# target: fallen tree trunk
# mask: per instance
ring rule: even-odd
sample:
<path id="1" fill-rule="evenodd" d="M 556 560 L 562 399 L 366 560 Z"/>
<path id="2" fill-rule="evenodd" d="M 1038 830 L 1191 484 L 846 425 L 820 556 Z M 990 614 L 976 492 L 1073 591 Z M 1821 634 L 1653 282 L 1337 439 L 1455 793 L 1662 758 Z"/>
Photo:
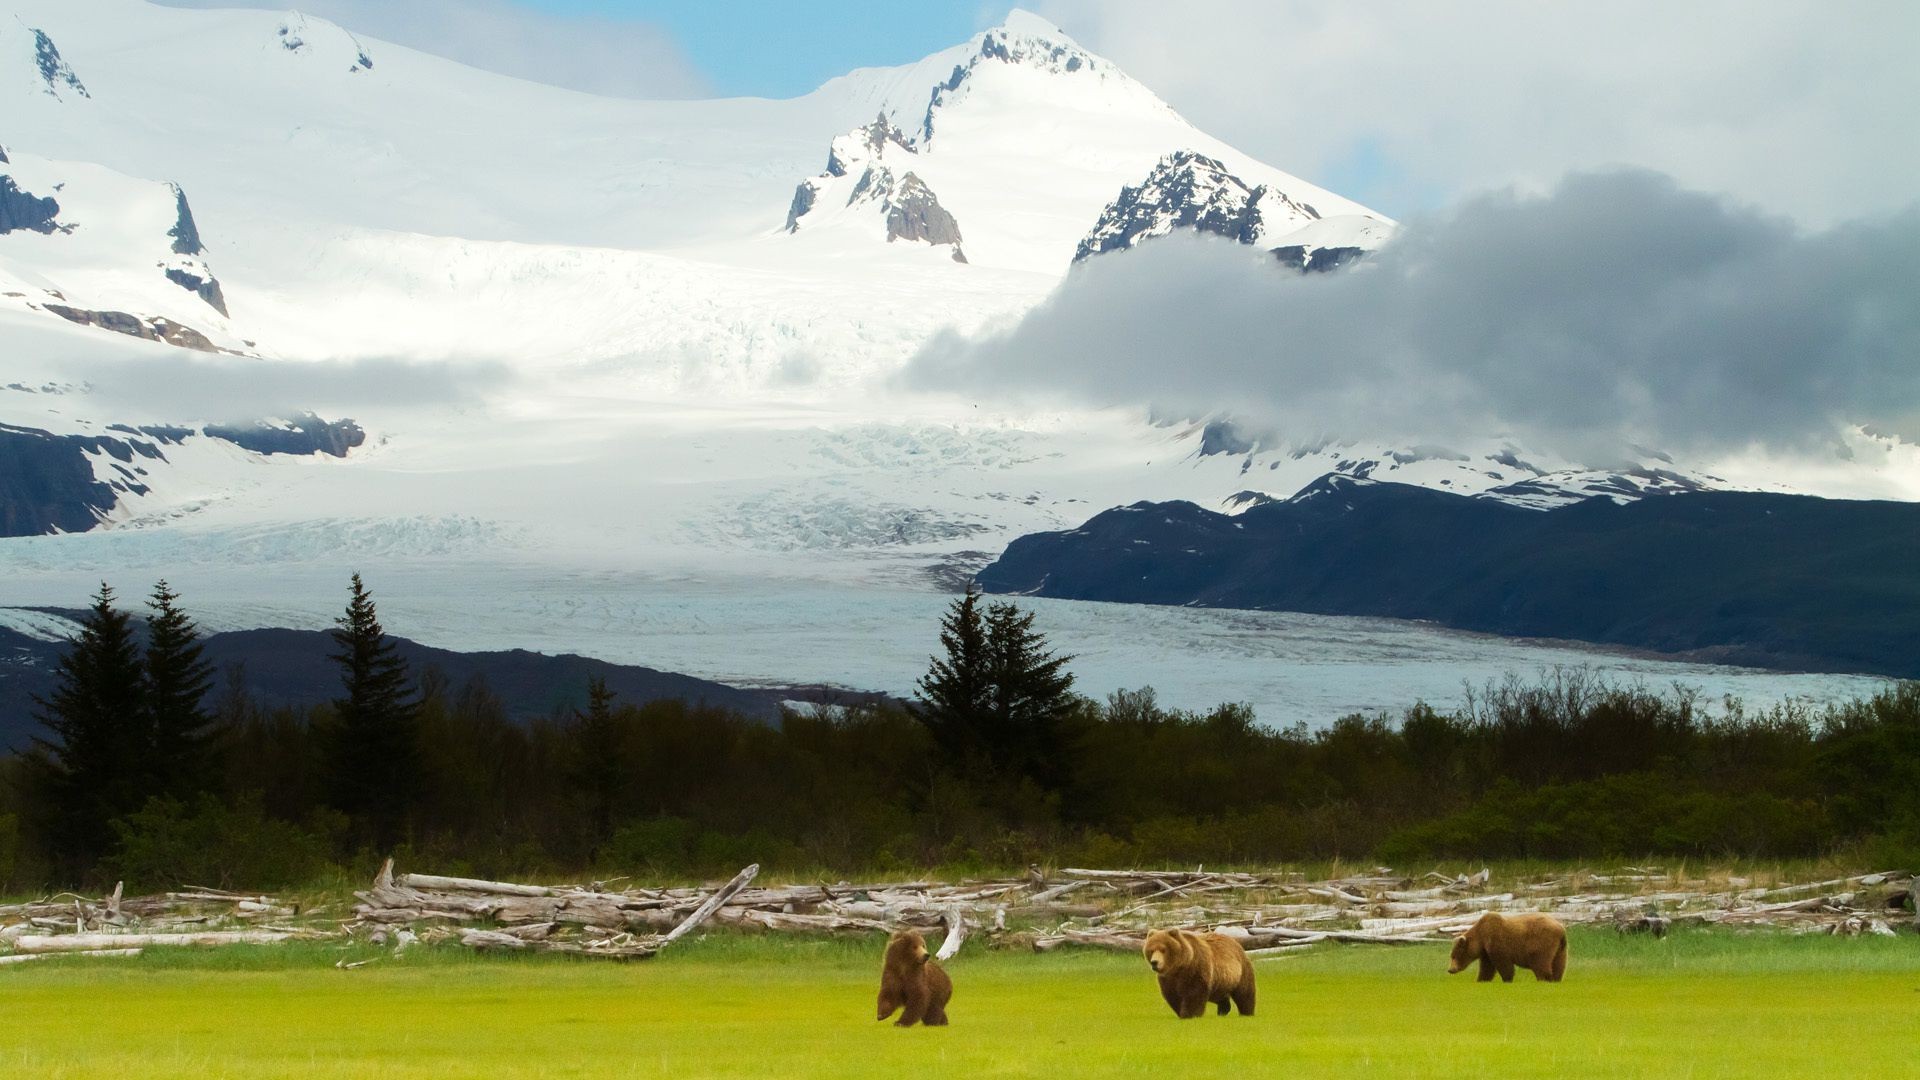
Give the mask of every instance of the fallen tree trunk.
<path id="1" fill-rule="evenodd" d="M 946 920 L 947 934 L 935 956 L 935 960 L 946 961 L 952 959 L 959 951 L 967 933 L 967 922 L 957 907 L 948 910 Z"/>
<path id="2" fill-rule="evenodd" d="M 64 956 L 89 957 L 130 957 L 142 955 L 144 950 L 140 948 L 125 948 L 121 949 L 108 949 L 86 950 L 67 953 L 54 952 L 24 953 L 0 956 L 0 965 L 15 965 L 58 958 Z"/>
<path id="3" fill-rule="evenodd" d="M 303 936 L 292 932 L 255 930 L 188 933 L 81 933 L 57 935 L 28 935 L 17 938 L 14 943 L 16 950 L 22 953 L 76 952 L 164 946 L 199 947 L 252 944 L 278 944 Z"/>

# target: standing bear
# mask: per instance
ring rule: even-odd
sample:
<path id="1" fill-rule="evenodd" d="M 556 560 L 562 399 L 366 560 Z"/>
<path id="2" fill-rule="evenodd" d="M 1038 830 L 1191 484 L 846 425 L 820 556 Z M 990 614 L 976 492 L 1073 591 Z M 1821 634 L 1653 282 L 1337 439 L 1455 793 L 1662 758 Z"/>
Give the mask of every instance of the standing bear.
<path id="1" fill-rule="evenodd" d="M 1255 1000 L 1255 979 L 1253 967 L 1238 940 L 1215 932 L 1201 934 L 1183 930 L 1156 930 L 1149 934 L 1142 949 L 1149 964 L 1156 973 L 1163 997 L 1181 1020 L 1203 1015 L 1209 1002 L 1216 1004 L 1220 1015 L 1228 1014 L 1230 1001 L 1243 1017 L 1253 1015 Z"/>
<path id="2" fill-rule="evenodd" d="M 1566 969 L 1568 950 L 1565 926 L 1546 914 L 1530 913 L 1509 916 L 1487 911 L 1467 932 L 1456 937 L 1452 947 L 1449 974 L 1458 973 L 1477 960 L 1479 965 L 1478 982 L 1492 981 L 1496 970 L 1505 983 L 1513 980 L 1516 967 L 1523 967 L 1532 971 L 1540 981 L 1559 982 Z"/>
<path id="3" fill-rule="evenodd" d="M 886 949 L 877 1004 L 877 1020 L 885 1021 L 897 1010 L 903 1010 L 895 1026 L 909 1027 L 919 1022 L 929 1026 L 945 1026 L 948 1022 L 945 1008 L 952 995 L 951 980 L 941 967 L 933 961 L 920 933 L 912 929 L 893 933 Z"/>

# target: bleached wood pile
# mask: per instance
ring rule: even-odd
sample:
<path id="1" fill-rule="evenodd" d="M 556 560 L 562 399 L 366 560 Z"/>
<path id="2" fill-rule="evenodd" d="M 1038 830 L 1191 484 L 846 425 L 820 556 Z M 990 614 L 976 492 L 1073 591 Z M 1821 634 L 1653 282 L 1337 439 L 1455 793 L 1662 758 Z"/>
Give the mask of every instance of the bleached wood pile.
<path id="1" fill-rule="evenodd" d="M 912 927 L 939 934 L 938 956 L 951 959 L 965 941 L 1046 951 L 1073 945 L 1135 951 L 1151 928 L 1216 929 L 1240 938 L 1254 955 L 1274 955 L 1328 941 L 1386 945 L 1443 942 L 1487 911 L 1546 911 L 1565 922 L 1611 925 L 1624 932 L 1663 934 L 1674 925 L 1701 924 L 1843 934 L 1890 934 L 1918 923 L 1906 911 L 1917 882 L 1911 873 L 1887 872 L 1765 888 L 1740 878 L 1687 879 L 1655 868 L 1573 874 L 1555 880 L 1493 883 L 1489 872 L 1412 878 L 1386 870 L 1311 881 L 1301 874 L 1071 868 L 986 880 L 756 885 L 758 866 L 749 866 L 720 887 L 614 888 L 604 884 L 540 885 L 396 872 L 389 859 L 344 920 L 267 896 L 211 890 L 93 899 L 68 894 L 0 909 L 0 964 L 57 954 L 127 956 L 155 946 L 262 944 L 314 939 L 400 945 L 447 942 L 481 950 L 541 951 L 620 959 L 646 958 L 704 924 L 780 933 L 877 933 Z"/>
<path id="2" fill-rule="evenodd" d="M 269 896 L 212 889 L 194 889 L 128 898 L 120 885 L 111 894 L 97 899 L 67 893 L 23 904 L 0 905 L 0 950 L 0 966 L 61 954 L 115 957 L 135 956 L 150 947 L 278 944 L 294 940 L 339 937 L 338 927 L 316 926 L 314 920 L 325 915 L 324 909 L 307 910 Z"/>

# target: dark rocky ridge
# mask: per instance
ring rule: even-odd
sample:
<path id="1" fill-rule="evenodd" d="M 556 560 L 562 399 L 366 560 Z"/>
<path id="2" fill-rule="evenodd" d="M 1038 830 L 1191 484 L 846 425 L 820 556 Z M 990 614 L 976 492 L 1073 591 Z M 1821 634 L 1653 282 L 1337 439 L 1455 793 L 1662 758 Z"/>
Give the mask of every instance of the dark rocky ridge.
<path id="1" fill-rule="evenodd" d="M 620 665 L 569 654 L 549 655 L 521 650 L 469 653 L 436 648 L 395 637 L 416 678 L 432 667 L 445 677 L 448 693 L 457 693 L 474 677 L 482 677 L 514 721 L 527 722 L 585 706 L 587 679 L 601 676 L 623 704 L 675 699 L 733 710 L 770 722 L 779 714 L 775 693 L 743 690 L 707 680 L 633 665 Z M 325 631 L 261 629 L 212 634 L 205 641 L 206 657 L 222 673 L 209 697 L 217 702 L 234 670 L 250 697 L 264 707 L 308 707 L 333 700 L 341 693 L 338 667 L 327 658 L 334 646 Z M 53 666 L 66 647 L 0 627 L 0 749 L 22 747 L 40 728 L 31 698 L 49 692 Z M 75 619 L 80 612 L 54 612 Z"/>
<path id="2" fill-rule="evenodd" d="M 53 197 L 39 197 L 21 190 L 11 176 L 0 175 L 0 236 L 16 231 L 31 231 L 49 235 L 59 228 L 57 217 L 60 211 L 59 203 Z M 6 162 L 5 156 L 0 156 L 0 163 Z"/>
<path id="3" fill-rule="evenodd" d="M 988 591 L 1084 600 L 1259 609 L 1426 620 L 1457 628 L 1513 636 L 1568 639 L 1762 666 L 1920 678 L 1920 504 L 1837 500 L 1750 492 L 1695 492 L 1644 498 L 1622 505 L 1600 496 L 1547 512 L 1425 488 L 1328 476 L 1288 500 L 1253 506 L 1237 517 L 1214 513 L 1188 503 L 1142 503 L 1101 513 L 1076 530 L 1022 536 L 977 577 Z"/>
<path id="4" fill-rule="evenodd" d="M 1338 269 L 1362 258 L 1367 254 L 1365 249 L 1354 247 L 1325 247 L 1310 249 L 1300 244 L 1273 248 L 1271 253 L 1285 266 L 1303 272 L 1324 272 Z"/>
<path id="5" fill-rule="evenodd" d="M 953 260 L 964 263 L 966 259 L 959 246 L 962 240 L 958 225 L 951 213 L 941 206 L 929 187 L 910 171 L 902 177 L 897 189 L 887 203 L 888 240 L 922 241 L 936 245 L 954 244 Z"/>
<path id="6" fill-rule="evenodd" d="M 83 309 L 61 304 L 47 303 L 42 305 L 45 310 L 77 324 L 116 332 L 142 339 L 205 352 L 221 351 L 210 339 L 195 329 L 162 317 L 144 317 L 121 311 L 100 311 Z"/>
<path id="7" fill-rule="evenodd" d="M 280 422 L 258 421 L 243 425 L 206 425 L 203 432 L 209 437 L 222 439 L 255 453 L 306 456 L 321 454 L 345 459 L 349 451 L 365 444 L 365 431 L 351 419 L 327 421 L 308 411 Z"/>
<path id="8" fill-rule="evenodd" d="M 365 432 L 352 420 L 326 421 L 310 413 L 281 422 L 262 421 L 243 425 L 208 425 L 202 430 L 170 425 L 110 426 L 115 435 L 58 435 L 42 430 L 0 424 L 0 538 L 91 530 L 116 508 L 123 495 L 144 495 L 152 489 L 147 463 L 166 463 L 166 448 L 198 435 L 225 440 L 257 454 L 324 455 L 342 457 L 365 442 Z M 112 479 L 98 480 L 91 455 L 104 454 L 112 460 Z"/>
<path id="9" fill-rule="evenodd" d="M 78 93 L 82 98 L 91 96 L 69 64 L 63 59 L 53 41 L 42 29 L 31 28 L 35 41 L 36 65 L 49 95 L 58 98 L 61 86 Z"/>
<path id="10" fill-rule="evenodd" d="M 1244 244 L 1256 243 L 1262 224 L 1260 204 L 1268 189 L 1251 187 L 1228 171 L 1219 160 L 1185 149 L 1163 158 L 1140 184 L 1125 186 L 1118 197 L 1105 208 L 1091 232 L 1080 242 L 1073 259 L 1076 263 L 1102 253 L 1133 247 L 1146 237 L 1180 229 L 1222 236 Z"/>

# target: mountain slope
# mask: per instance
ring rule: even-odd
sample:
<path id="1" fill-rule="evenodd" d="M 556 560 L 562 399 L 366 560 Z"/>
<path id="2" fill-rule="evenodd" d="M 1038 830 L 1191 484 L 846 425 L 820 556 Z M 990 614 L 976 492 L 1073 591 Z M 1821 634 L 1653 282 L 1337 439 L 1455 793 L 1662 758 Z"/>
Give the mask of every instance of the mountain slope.
<path id="1" fill-rule="evenodd" d="M 1139 503 L 1101 513 L 1074 530 L 1023 537 L 977 576 L 988 591 L 1073 599 L 1264 609 L 1431 620 L 1453 627 L 1513 636 L 1561 638 L 1711 656 L 1725 662 L 1819 670 L 1865 671 L 1909 678 L 1920 676 L 1920 538 L 1920 505 L 1738 492 L 1693 493 L 1621 503 L 1599 497 L 1541 514 L 1488 498 L 1329 476 L 1288 498 L 1229 517 L 1186 504 Z"/>

